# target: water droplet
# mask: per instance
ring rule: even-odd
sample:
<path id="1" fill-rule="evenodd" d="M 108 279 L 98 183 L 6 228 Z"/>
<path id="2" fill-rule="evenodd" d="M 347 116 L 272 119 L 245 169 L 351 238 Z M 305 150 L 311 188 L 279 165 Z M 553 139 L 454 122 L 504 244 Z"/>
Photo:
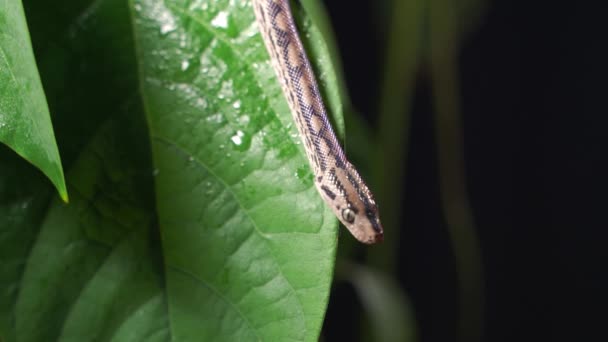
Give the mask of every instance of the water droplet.
<path id="1" fill-rule="evenodd" d="M 160 12 L 157 17 L 157 21 L 160 26 L 160 33 L 164 35 L 169 33 L 177 29 L 177 25 L 175 21 L 175 19 L 170 11 L 166 10 Z"/>
<path id="2" fill-rule="evenodd" d="M 224 28 L 224 29 L 228 27 L 228 13 L 224 11 L 220 11 L 215 18 L 212 19 L 211 24 L 215 27 L 220 28 Z"/>
<path id="3" fill-rule="evenodd" d="M 233 108 L 238 109 L 241 107 L 241 101 L 239 100 L 235 101 L 233 104 Z"/>
<path id="4" fill-rule="evenodd" d="M 250 147 L 251 143 L 251 135 L 244 134 L 246 133 L 241 130 L 238 130 L 231 138 L 231 140 L 233 144 L 233 148 L 234 148 L 239 151 L 244 151 L 248 149 Z"/>
<path id="5" fill-rule="evenodd" d="M 204 98 L 198 98 L 196 101 L 196 105 L 199 107 L 206 107 L 207 105 L 207 104 Z"/>
<path id="6" fill-rule="evenodd" d="M 231 137 L 232 142 L 236 145 L 238 146 L 242 144 L 243 143 L 243 139 L 244 133 L 240 130 L 238 130 L 235 135 Z"/>
<path id="7" fill-rule="evenodd" d="M 188 44 L 188 39 L 186 35 L 185 34 L 181 34 L 179 40 L 179 45 L 181 48 L 185 48 Z"/>
<path id="8" fill-rule="evenodd" d="M 175 30 L 176 28 L 174 24 L 175 23 L 169 22 L 167 23 L 163 23 L 160 28 L 160 30 L 161 34 L 165 34 L 170 33 L 170 32 Z"/>
<path id="9" fill-rule="evenodd" d="M 187 70 L 190 64 L 187 60 L 185 60 L 181 62 L 181 70 L 183 71 Z"/>
<path id="10" fill-rule="evenodd" d="M 223 119 L 223 117 L 221 114 L 217 113 L 206 117 L 207 122 L 218 124 L 222 123 Z"/>
<path id="11" fill-rule="evenodd" d="M 221 88 L 218 94 L 218 98 L 221 99 L 225 99 L 226 102 L 230 101 L 233 98 L 234 94 L 234 88 L 233 83 L 231 79 L 228 80 L 224 81 L 223 80 L 221 87 Z"/>
<path id="12" fill-rule="evenodd" d="M 193 162 L 194 161 L 194 157 L 193 156 L 189 156 L 188 160 L 189 162 Z"/>

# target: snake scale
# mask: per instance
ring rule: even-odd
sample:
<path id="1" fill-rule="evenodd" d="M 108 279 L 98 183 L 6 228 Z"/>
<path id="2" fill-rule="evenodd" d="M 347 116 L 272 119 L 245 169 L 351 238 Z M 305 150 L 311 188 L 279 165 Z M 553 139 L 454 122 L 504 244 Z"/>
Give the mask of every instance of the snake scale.
<path id="1" fill-rule="evenodd" d="M 367 186 L 351 163 L 347 160 L 328 119 L 327 115 L 312 68 L 298 34 L 291 11 L 289 0 L 252 0 L 258 26 L 270 56 L 272 65 L 280 82 L 305 148 L 306 154 L 313 170 L 315 185 L 321 196 L 339 219 L 355 238 L 364 243 L 371 244 L 383 240 L 383 230 L 379 218 L 378 210 L 372 194 Z"/>

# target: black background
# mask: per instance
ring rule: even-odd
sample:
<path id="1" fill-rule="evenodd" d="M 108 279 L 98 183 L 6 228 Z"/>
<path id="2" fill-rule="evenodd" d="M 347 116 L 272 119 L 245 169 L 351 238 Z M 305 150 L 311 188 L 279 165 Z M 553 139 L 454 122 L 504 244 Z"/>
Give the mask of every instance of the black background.
<path id="1" fill-rule="evenodd" d="M 483 255 L 485 291 L 484 341 L 608 341 L 607 260 L 606 179 L 608 76 L 608 12 L 602 2 L 547 2 L 490 0 L 478 24 L 462 41 L 459 59 L 467 182 Z M 456 341 L 457 305 L 457 275 L 446 229 L 441 213 L 429 76 L 423 63 L 418 73 L 410 130 L 410 148 L 407 165 L 404 222 L 398 262 L 400 283 L 411 296 L 419 325 L 420 341 Z M 384 38 L 373 14 L 376 1 L 326 1 L 341 51 L 348 85 L 355 106 L 373 123 L 383 56 Z M 326 340 L 358 340 L 356 325 L 358 304 L 353 302 L 354 292 L 348 286 L 340 285 L 333 290 L 323 334 Z M 407 227 L 424 227 L 424 230 L 411 230 Z"/>

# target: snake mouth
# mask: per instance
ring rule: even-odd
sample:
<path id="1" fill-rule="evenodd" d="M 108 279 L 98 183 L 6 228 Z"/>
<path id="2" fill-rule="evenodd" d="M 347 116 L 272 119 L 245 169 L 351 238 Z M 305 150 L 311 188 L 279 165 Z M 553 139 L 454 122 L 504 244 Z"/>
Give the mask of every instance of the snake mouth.
<path id="1" fill-rule="evenodd" d="M 384 236 L 383 232 L 379 232 L 374 235 L 369 237 L 366 239 L 357 239 L 361 242 L 369 245 L 379 243 L 384 241 Z"/>
<path id="2" fill-rule="evenodd" d="M 379 243 L 384 241 L 384 236 L 383 232 L 378 232 L 374 237 L 370 239 L 370 244 L 372 244 Z"/>

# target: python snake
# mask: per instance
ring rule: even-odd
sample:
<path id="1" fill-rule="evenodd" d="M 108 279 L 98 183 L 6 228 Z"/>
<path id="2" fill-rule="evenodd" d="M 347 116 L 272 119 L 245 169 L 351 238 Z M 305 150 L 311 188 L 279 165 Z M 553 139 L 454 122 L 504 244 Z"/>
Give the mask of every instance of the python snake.
<path id="1" fill-rule="evenodd" d="M 354 167 L 346 158 L 329 121 L 315 77 L 299 36 L 291 11 L 289 0 L 252 0 L 254 10 L 259 28 L 270 57 L 272 65 L 278 77 L 304 145 L 307 156 L 313 171 L 315 185 L 321 196 L 339 219 L 355 238 L 364 243 L 371 244 L 383 240 L 383 229 L 379 219 L 378 209 L 372 194 Z"/>

